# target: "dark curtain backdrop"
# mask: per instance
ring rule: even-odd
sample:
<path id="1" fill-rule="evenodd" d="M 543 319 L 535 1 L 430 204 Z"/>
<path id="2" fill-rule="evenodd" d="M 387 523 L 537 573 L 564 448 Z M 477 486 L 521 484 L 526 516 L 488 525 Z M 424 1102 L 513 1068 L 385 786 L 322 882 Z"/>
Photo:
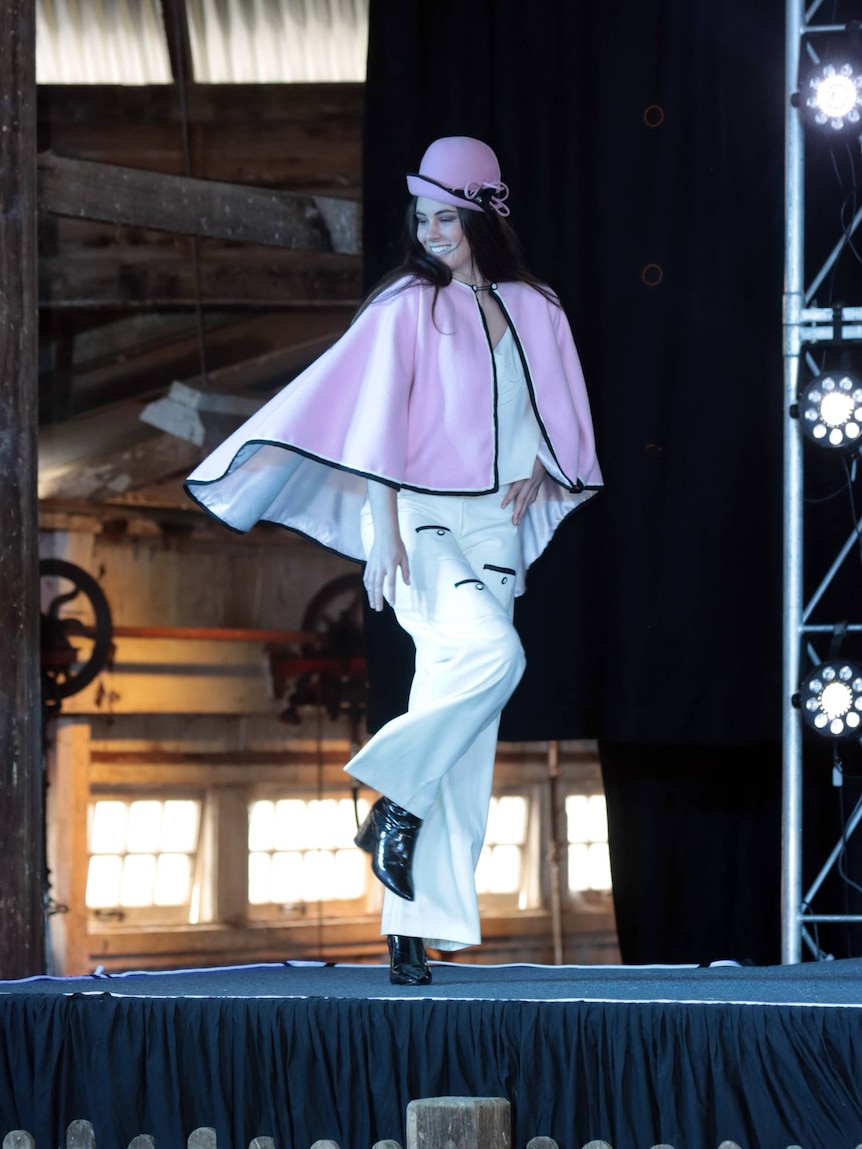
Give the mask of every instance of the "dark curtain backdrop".
<path id="1" fill-rule="evenodd" d="M 598 737 L 608 799 L 618 929 L 624 961 L 779 960 L 782 358 L 784 5 L 777 0 L 653 0 L 535 0 L 521 3 L 496 0 L 371 0 L 364 162 L 366 285 L 391 264 L 407 198 L 404 180 L 432 139 L 445 134 L 476 134 L 496 148 L 510 193 L 511 218 L 533 270 L 558 290 L 572 325 L 590 392 L 606 489 L 567 522 L 532 571 L 515 616 L 529 658 L 526 675 L 502 717 L 504 740 Z M 372 730 L 404 707 L 413 648 L 389 614 L 367 618 Z"/>

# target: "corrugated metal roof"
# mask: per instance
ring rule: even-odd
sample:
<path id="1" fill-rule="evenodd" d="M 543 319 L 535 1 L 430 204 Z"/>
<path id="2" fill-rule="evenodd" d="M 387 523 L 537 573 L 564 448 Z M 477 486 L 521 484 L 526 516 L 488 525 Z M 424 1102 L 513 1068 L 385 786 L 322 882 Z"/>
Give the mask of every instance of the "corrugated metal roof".
<path id="1" fill-rule="evenodd" d="M 199 82 L 290 82 L 365 81 L 368 26 L 368 0 L 188 0 L 190 32 L 195 79 Z"/>
<path id="2" fill-rule="evenodd" d="M 159 0 L 36 0 L 36 66 L 38 83 L 72 83 L 159 84 L 172 82 L 170 65 Z"/>
<path id="3" fill-rule="evenodd" d="M 347 82 L 365 80 L 368 27 L 368 0 L 186 0 L 194 79 L 201 83 Z M 39 83 L 148 84 L 170 83 L 172 79 L 160 0 L 37 0 L 37 79 Z"/>

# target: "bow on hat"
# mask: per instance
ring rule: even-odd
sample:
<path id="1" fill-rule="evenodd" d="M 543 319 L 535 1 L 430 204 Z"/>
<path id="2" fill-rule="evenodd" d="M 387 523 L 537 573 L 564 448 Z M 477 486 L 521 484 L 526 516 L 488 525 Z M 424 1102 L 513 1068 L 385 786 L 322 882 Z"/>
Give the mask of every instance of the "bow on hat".
<path id="1" fill-rule="evenodd" d="M 508 198 L 509 190 L 506 184 L 501 181 L 480 183 L 476 180 L 464 186 L 463 193 L 466 198 L 480 203 L 484 211 L 488 211 L 489 207 L 502 217 L 510 216 L 510 210 L 504 201 Z M 457 195 L 457 189 L 451 189 Z M 494 191 L 498 195 L 492 195 Z"/>

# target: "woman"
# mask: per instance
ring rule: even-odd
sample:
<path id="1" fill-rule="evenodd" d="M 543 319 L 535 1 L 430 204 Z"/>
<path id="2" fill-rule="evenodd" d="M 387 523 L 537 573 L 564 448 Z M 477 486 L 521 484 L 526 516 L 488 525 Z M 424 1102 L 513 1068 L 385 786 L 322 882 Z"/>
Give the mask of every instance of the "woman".
<path id="1" fill-rule="evenodd" d="M 506 221 L 508 191 L 491 147 L 463 135 L 435 140 L 406 184 L 411 193 L 404 260 L 375 287 L 343 337 L 200 464 L 185 484 L 190 495 L 229 526 L 245 531 L 261 518 L 288 526 L 351 558 L 365 562 L 364 584 L 373 610 L 388 601 L 416 646 L 416 669 L 407 713 L 382 726 L 345 769 L 381 795 L 355 837 L 385 889 L 381 931 L 388 936 L 391 981 L 396 984 L 425 984 L 431 980 L 424 945 L 449 951 L 481 941 L 474 875 L 485 833 L 500 712 L 523 674 L 524 655 L 512 622 L 514 597 L 525 589 L 525 574 L 564 517 L 601 486 L 587 394 L 569 325 L 554 293 L 524 269 L 514 234 Z"/>

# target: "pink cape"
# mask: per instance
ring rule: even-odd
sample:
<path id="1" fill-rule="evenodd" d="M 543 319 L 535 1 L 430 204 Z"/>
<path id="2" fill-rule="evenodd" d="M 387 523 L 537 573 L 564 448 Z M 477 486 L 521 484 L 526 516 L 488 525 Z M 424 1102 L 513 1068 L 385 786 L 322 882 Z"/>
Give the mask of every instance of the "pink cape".
<path id="1" fill-rule="evenodd" d="M 498 489 L 493 355 L 473 288 L 455 281 L 437 294 L 426 284 L 398 284 L 363 310 L 339 341 L 259 410 L 198 465 L 185 482 L 189 495 L 234 530 L 246 531 L 261 519 L 286 526 L 349 558 L 365 561 L 359 527 L 369 476 L 397 487 L 444 494 L 482 494 Z M 502 283 L 493 287 L 519 345 L 542 434 L 539 456 L 548 473 L 521 526 L 522 560 L 517 593 L 523 593 L 526 568 L 542 553 L 561 520 L 602 485 L 587 394 L 570 327 L 561 306 L 524 283 Z"/>

